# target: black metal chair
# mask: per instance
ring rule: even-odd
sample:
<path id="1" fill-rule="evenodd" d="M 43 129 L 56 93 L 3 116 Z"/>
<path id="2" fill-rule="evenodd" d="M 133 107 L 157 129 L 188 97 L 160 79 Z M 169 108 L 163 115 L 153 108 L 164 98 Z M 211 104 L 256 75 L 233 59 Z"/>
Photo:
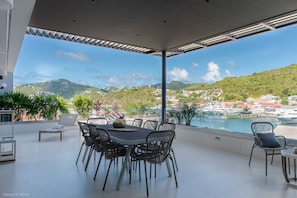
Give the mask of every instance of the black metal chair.
<path id="1" fill-rule="evenodd" d="M 153 130 L 157 130 L 158 125 L 158 121 L 154 120 L 146 120 L 143 125 L 143 128 L 145 128 Z"/>
<path id="2" fill-rule="evenodd" d="M 110 160 L 104 183 L 102 190 L 103 190 L 104 192 L 107 181 L 111 165 L 113 161 L 119 157 L 122 157 L 126 155 L 126 148 L 122 145 L 111 141 L 108 131 L 106 129 L 98 128 L 98 127 L 96 128 L 97 132 L 98 136 L 99 136 L 105 158 Z M 96 171 L 97 173 L 97 170 Z"/>
<path id="3" fill-rule="evenodd" d="M 274 155 L 279 155 L 281 154 L 280 150 L 286 149 L 287 141 L 285 137 L 283 136 L 275 136 L 274 131 L 274 127 L 272 123 L 268 122 L 254 122 L 250 125 L 253 133 L 254 141 L 253 147 L 252 145 L 249 161 L 249 166 L 250 166 L 254 148 L 259 147 L 259 148 L 264 150 L 265 152 L 265 173 L 267 177 L 267 159 L 270 154 L 272 156 L 271 160 L 271 164 L 273 163 L 273 159 Z"/>
<path id="4" fill-rule="evenodd" d="M 100 153 L 100 155 L 97 166 L 93 179 L 94 181 L 96 178 L 97 174 L 102 158 L 104 154 L 103 146 L 102 146 L 100 138 L 96 129 L 96 125 L 92 124 L 88 124 L 89 132 L 90 132 L 90 136 L 92 140 L 93 144 L 89 153 L 88 161 L 85 169 L 87 169 L 88 165 L 89 162 L 93 151 L 97 151 L 95 152 Z"/>
<path id="5" fill-rule="evenodd" d="M 173 130 L 174 132 L 176 127 L 175 123 L 163 122 L 161 122 L 158 127 L 158 131 L 169 130 Z M 178 172 L 178 167 L 175 155 L 173 148 L 172 146 L 171 149 L 171 150 L 175 164 L 176 169 Z M 156 177 L 156 172 L 155 175 Z"/>
<path id="6" fill-rule="evenodd" d="M 170 150 L 175 133 L 173 130 L 167 130 L 165 131 L 157 131 L 149 133 L 146 138 L 146 144 L 141 145 L 137 147 L 135 147 L 131 154 L 131 156 L 132 160 L 141 161 L 145 162 L 144 163 L 144 167 L 146 184 L 146 192 L 148 197 L 149 195 L 147 176 L 147 172 L 146 163 L 155 164 L 161 164 L 167 160 L 169 159 L 171 162 L 173 169 L 175 179 L 176 187 L 178 187 L 177 179 L 176 177 L 176 173 L 172 156 Z"/>
<path id="7" fill-rule="evenodd" d="M 104 117 L 96 117 L 92 118 L 88 118 L 87 120 L 87 123 L 93 124 L 97 124 L 101 125 L 108 124 L 108 120 Z"/>
<path id="8" fill-rule="evenodd" d="M 85 170 L 87 170 L 91 156 L 94 150 L 98 152 L 102 152 L 102 148 L 100 148 L 99 143 L 96 139 L 95 141 L 96 137 L 94 136 L 95 134 L 94 128 L 93 130 L 93 138 L 90 133 L 90 137 L 93 143 L 91 147 L 90 148 L 87 161 L 85 168 Z M 92 118 L 88 118 L 87 121 L 88 128 L 90 131 L 90 129 L 89 125 L 93 126 L 94 125 L 104 125 L 109 123 L 105 117 L 94 117 Z M 94 161 L 96 156 L 94 152 Z M 100 161 L 98 164 L 99 167 L 100 163 Z M 95 174 L 94 181 L 96 176 Z"/>
<path id="9" fill-rule="evenodd" d="M 132 123 L 132 127 L 133 126 L 141 127 L 142 125 L 143 119 L 137 118 L 138 119 L 134 119 Z"/>
<path id="10" fill-rule="evenodd" d="M 85 148 L 85 153 L 83 157 L 82 161 L 84 161 L 87 151 L 91 146 L 92 148 L 93 142 L 91 139 L 89 131 L 87 124 L 88 123 L 78 121 L 79 126 L 81 133 L 81 134 L 84 139 L 82 143 L 76 160 L 76 164 L 77 164 L 82 150 L 84 146 Z"/>

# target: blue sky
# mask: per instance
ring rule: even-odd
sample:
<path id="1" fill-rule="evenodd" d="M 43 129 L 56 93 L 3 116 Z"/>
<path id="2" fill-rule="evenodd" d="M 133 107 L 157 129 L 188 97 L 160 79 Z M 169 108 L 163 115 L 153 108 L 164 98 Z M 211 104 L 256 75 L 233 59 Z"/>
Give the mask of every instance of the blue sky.
<path id="1" fill-rule="evenodd" d="M 25 84 L 42 82 L 64 78 L 76 83 L 102 88 L 109 86 L 114 86 L 120 88 L 127 86 L 136 86 L 156 84 L 161 82 L 161 58 L 158 57 L 111 49 L 86 45 L 63 41 L 55 40 L 26 35 L 17 62 L 14 73 L 14 86 Z M 173 57 L 167 59 L 167 82 L 175 80 L 186 83 L 201 82 L 212 83 L 229 76 L 242 76 L 249 75 L 255 72 L 260 72 L 283 67 L 293 64 L 297 64 L 297 25 L 291 27 L 285 28 L 227 43 L 215 46 Z"/>

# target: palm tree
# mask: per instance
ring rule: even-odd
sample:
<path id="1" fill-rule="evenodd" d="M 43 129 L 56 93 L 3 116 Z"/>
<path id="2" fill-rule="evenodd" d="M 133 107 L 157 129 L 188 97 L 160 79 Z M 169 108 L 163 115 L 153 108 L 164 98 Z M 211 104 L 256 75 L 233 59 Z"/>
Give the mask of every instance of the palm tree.
<path id="1" fill-rule="evenodd" d="M 180 114 L 181 112 L 181 115 L 185 121 L 185 122 L 186 125 L 190 125 L 192 120 L 196 115 L 197 117 L 197 112 L 198 108 L 196 104 L 193 104 L 189 105 L 185 103 L 181 106 Z"/>

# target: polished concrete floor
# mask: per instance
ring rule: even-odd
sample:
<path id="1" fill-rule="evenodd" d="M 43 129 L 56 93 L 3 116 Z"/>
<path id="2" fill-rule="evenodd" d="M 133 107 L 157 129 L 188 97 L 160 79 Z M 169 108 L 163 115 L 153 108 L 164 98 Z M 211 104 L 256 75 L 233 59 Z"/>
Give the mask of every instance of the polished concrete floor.
<path id="1" fill-rule="evenodd" d="M 102 187 L 108 161 L 103 161 L 100 168 L 96 181 L 93 181 L 93 175 L 95 171 L 95 163 L 93 157 L 87 171 L 84 170 L 84 163 L 80 160 L 77 166 L 75 161 L 82 141 L 78 129 L 64 132 L 63 141 L 59 141 L 59 134 L 43 134 L 41 142 L 38 141 L 38 134 L 31 132 L 27 132 L 14 135 L 17 142 L 17 154 L 15 163 L 5 163 L 0 165 L 0 197 L 13 197 L 60 198 L 104 197 L 113 198 L 123 197 L 127 198 L 142 197 L 146 197 L 145 184 L 144 178 L 139 182 L 137 173 L 133 174 L 132 185 L 128 181 L 128 173 L 124 177 L 121 188 L 118 192 L 115 188 L 115 184 L 119 175 L 120 168 L 112 164 L 110 176 L 108 180 L 106 190 L 102 192 Z M 175 187 L 174 177 L 169 177 L 165 165 L 157 166 L 157 178 L 153 178 L 149 180 L 150 197 L 171 198 L 194 198 L 198 197 L 205 198 L 249 198 L 253 197 L 286 198 L 292 198 L 297 197 L 297 189 L 294 184 L 287 184 L 284 179 L 280 164 L 269 165 L 268 170 L 268 177 L 264 173 L 264 161 L 257 159 L 253 159 L 251 167 L 248 166 L 248 157 L 225 152 L 195 145 L 175 139 L 174 142 L 174 149 L 178 161 L 179 169 L 177 176 L 179 187 Z"/>

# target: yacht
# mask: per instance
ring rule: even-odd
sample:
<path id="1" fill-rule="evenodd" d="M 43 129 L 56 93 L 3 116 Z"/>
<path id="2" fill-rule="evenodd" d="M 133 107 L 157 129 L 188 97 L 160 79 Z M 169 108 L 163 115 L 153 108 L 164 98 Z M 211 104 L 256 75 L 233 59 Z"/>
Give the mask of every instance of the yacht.
<path id="1" fill-rule="evenodd" d="M 296 123 L 297 125 L 297 108 L 293 109 L 289 109 L 285 111 L 284 112 L 281 116 L 277 117 L 278 120 L 283 123 Z"/>

